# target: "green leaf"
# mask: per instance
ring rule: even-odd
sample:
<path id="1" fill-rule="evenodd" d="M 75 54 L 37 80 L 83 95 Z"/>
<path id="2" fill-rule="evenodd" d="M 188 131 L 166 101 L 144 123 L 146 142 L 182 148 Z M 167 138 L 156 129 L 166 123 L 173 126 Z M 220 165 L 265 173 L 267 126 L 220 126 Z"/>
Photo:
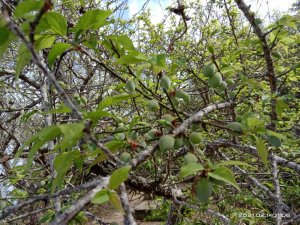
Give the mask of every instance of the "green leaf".
<path id="1" fill-rule="evenodd" d="M 166 66 L 166 54 L 163 53 L 163 54 L 154 55 L 150 60 L 151 64 L 154 66 L 162 67 L 162 68 Z"/>
<path id="2" fill-rule="evenodd" d="M 10 35 L 10 31 L 5 27 L 0 27 L 0 45 L 2 45 L 8 40 Z"/>
<path id="3" fill-rule="evenodd" d="M 56 58 L 71 47 L 71 45 L 66 43 L 58 43 L 53 46 L 53 47 L 50 51 L 48 57 L 48 63 L 50 67 L 53 66 L 54 63 Z"/>
<path id="4" fill-rule="evenodd" d="M 167 91 L 168 91 L 171 85 L 171 80 L 168 78 L 170 77 L 168 77 L 164 75 L 164 76 L 161 77 L 160 82 L 160 86 L 166 90 Z"/>
<path id="5" fill-rule="evenodd" d="M 182 166 L 180 170 L 180 174 L 179 176 L 180 178 L 184 178 L 193 174 L 199 171 L 204 169 L 204 168 L 201 164 L 197 163 L 189 163 L 186 165 Z"/>
<path id="6" fill-rule="evenodd" d="M 107 36 L 106 38 L 114 42 L 118 45 L 122 47 L 123 47 L 124 50 L 135 51 L 135 48 L 132 41 L 131 40 L 128 36 L 124 35 L 116 36 L 118 35 L 110 35 L 112 36 Z"/>
<path id="7" fill-rule="evenodd" d="M 113 117 L 113 115 L 105 111 L 99 110 L 97 110 L 97 111 L 85 113 L 84 115 L 84 119 L 91 119 L 92 122 L 97 122 L 100 118 L 105 117 Z"/>
<path id="8" fill-rule="evenodd" d="M 241 123 L 236 122 L 232 122 L 228 124 L 227 127 L 228 128 L 232 130 L 233 131 L 235 131 L 241 133 L 239 132 L 243 132 L 242 126 Z"/>
<path id="9" fill-rule="evenodd" d="M 129 172 L 131 168 L 130 166 L 126 166 L 118 169 L 113 172 L 110 178 L 108 187 L 110 188 L 108 189 L 114 190 L 112 189 L 117 189 L 120 185 L 123 182 L 128 178 Z"/>
<path id="10" fill-rule="evenodd" d="M 108 201 L 109 201 L 109 191 L 105 189 L 102 190 L 95 195 L 91 201 L 92 203 L 97 204 L 102 204 Z"/>
<path id="11" fill-rule="evenodd" d="M 56 149 L 60 148 L 63 151 L 67 150 L 72 148 L 82 136 L 83 134 L 84 124 L 82 123 L 73 123 L 69 124 L 63 124 L 58 126 L 61 131 L 62 135 L 63 133 L 63 138 L 60 142 L 55 148 Z"/>
<path id="12" fill-rule="evenodd" d="M 122 64 L 123 66 L 123 64 L 127 65 L 134 64 L 147 61 L 149 60 L 148 57 L 143 54 L 135 52 L 132 52 L 129 54 L 121 56 L 118 60 L 117 58 L 117 63 Z"/>
<path id="13" fill-rule="evenodd" d="M 38 37 L 35 41 L 35 49 L 36 47 L 37 51 L 39 51 L 43 49 L 52 47 L 54 42 L 55 42 L 56 38 L 55 36 L 51 35 L 44 35 L 40 37 Z"/>
<path id="14" fill-rule="evenodd" d="M 112 13 L 112 11 L 108 10 L 104 10 L 94 9 L 96 10 L 91 10 L 86 12 L 80 17 L 78 22 L 74 30 L 75 30 L 77 36 L 85 31 L 90 30 L 88 29 L 93 29 L 95 30 L 100 28 L 101 26 L 106 25 L 106 20 Z"/>
<path id="15" fill-rule="evenodd" d="M 26 123 L 29 118 L 33 115 L 39 112 L 38 110 L 34 110 L 30 111 L 26 113 L 21 116 L 21 121 Z"/>
<path id="16" fill-rule="evenodd" d="M 281 146 L 281 142 L 280 138 L 279 138 L 275 136 L 270 136 L 269 138 L 269 142 L 272 146 L 277 147 L 277 148 Z"/>
<path id="17" fill-rule="evenodd" d="M 123 212 L 123 208 L 120 200 L 118 195 L 115 192 L 111 191 L 109 193 L 109 198 L 110 202 L 114 208 L 122 212 Z"/>
<path id="18" fill-rule="evenodd" d="M 123 141 L 112 141 L 108 142 L 104 145 L 108 148 L 109 148 L 110 151 L 115 152 L 121 148 L 124 147 L 126 147 L 127 144 Z"/>
<path id="19" fill-rule="evenodd" d="M 52 210 L 48 210 L 46 214 L 45 214 L 40 218 L 38 222 L 40 223 L 38 224 L 40 224 L 44 223 L 49 222 L 53 219 L 55 218 L 55 212 Z"/>
<path id="20" fill-rule="evenodd" d="M 275 111 L 279 117 L 280 116 L 281 116 L 283 112 L 285 109 L 289 109 L 289 106 L 281 99 L 277 99 L 276 102 Z"/>
<path id="21" fill-rule="evenodd" d="M 280 139 L 285 140 L 286 140 L 286 136 L 282 134 L 274 132 L 275 131 L 267 130 L 267 134 L 271 136 L 274 136 Z"/>
<path id="22" fill-rule="evenodd" d="M 73 165 L 74 161 L 81 157 L 79 150 L 73 150 L 75 151 L 67 152 L 63 153 L 57 156 L 54 161 L 54 167 L 57 174 L 53 182 L 52 187 L 52 192 L 54 192 L 56 187 L 60 188 L 62 186 L 64 178 L 70 167 Z"/>
<path id="23" fill-rule="evenodd" d="M 17 18 L 23 18 L 35 11 L 39 11 L 43 6 L 44 5 L 44 1 L 42 0 L 25 0 L 17 5 L 14 11 L 14 16 Z"/>
<path id="24" fill-rule="evenodd" d="M 260 138 L 256 137 L 256 147 L 258 156 L 260 157 L 263 163 L 267 166 L 267 163 L 268 151 L 266 147 L 264 142 Z"/>
<path id="25" fill-rule="evenodd" d="M 59 130 L 58 126 L 48 126 L 39 131 L 38 133 L 34 135 L 27 141 L 24 144 L 18 151 L 16 155 L 16 159 L 19 157 L 25 147 L 30 145 L 31 143 L 32 145 L 32 146 L 29 152 L 29 153 L 27 161 L 27 167 L 29 168 L 31 165 L 34 157 L 39 149 L 45 144 L 49 141 L 57 137 L 61 134 L 60 129 Z"/>
<path id="26" fill-rule="evenodd" d="M 234 177 L 234 175 L 230 169 L 225 167 L 220 167 L 220 166 L 216 168 L 213 171 L 208 173 L 208 177 L 209 176 L 217 180 L 223 181 L 233 186 L 238 190 L 240 190 L 240 189 Z"/>
<path id="27" fill-rule="evenodd" d="M 64 103 L 60 104 L 57 108 L 49 110 L 49 111 L 41 113 L 45 115 L 47 114 L 51 114 L 58 113 L 58 114 L 65 113 L 71 113 L 72 111 L 71 109 L 64 104 L 62 104 Z"/>
<path id="28" fill-rule="evenodd" d="M 24 44 L 21 44 L 19 48 L 18 53 L 16 67 L 16 78 L 18 79 L 19 76 L 26 65 L 29 64 L 29 63 L 31 59 L 31 54 L 27 48 Z"/>
<path id="29" fill-rule="evenodd" d="M 62 36 L 65 36 L 67 33 L 67 22 L 65 18 L 65 17 L 58 13 L 54 12 L 49 12 L 45 14 L 44 14 L 41 19 L 36 29 L 36 32 L 39 33 L 41 32 L 50 30 L 51 31 Z"/>
<path id="30" fill-rule="evenodd" d="M 104 109 L 105 108 L 118 103 L 123 101 L 126 100 L 136 97 L 136 95 L 132 94 L 122 94 L 118 95 L 112 96 L 106 98 L 99 103 L 97 111 L 100 111 Z"/>
<path id="31" fill-rule="evenodd" d="M 213 188 L 213 184 L 206 178 L 202 177 L 197 183 L 194 188 L 195 197 L 197 201 L 202 202 L 207 202 L 212 193 Z"/>
<path id="32" fill-rule="evenodd" d="M 256 168 L 252 166 L 247 163 L 239 161 L 231 160 L 227 160 L 229 161 L 224 161 L 219 163 L 218 166 L 230 166 L 234 165 L 232 166 L 236 165 L 239 166 L 243 166 L 247 167 Z"/>
<path id="33" fill-rule="evenodd" d="M 7 50 L 12 41 L 14 40 L 15 36 L 5 27 L 0 27 L 0 59 L 1 59 L 3 55 Z"/>

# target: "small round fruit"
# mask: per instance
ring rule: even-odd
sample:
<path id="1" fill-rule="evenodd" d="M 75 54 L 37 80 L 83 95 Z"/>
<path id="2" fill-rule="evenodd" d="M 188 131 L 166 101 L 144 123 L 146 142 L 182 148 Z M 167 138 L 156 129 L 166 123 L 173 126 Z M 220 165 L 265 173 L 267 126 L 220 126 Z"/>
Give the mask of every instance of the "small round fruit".
<path id="1" fill-rule="evenodd" d="M 171 123 L 175 118 L 174 116 L 173 118 L 173 116 L 169 114 L 165 114 L 162 118 L 167 121 Z"/>
<path id="2" fill-rule="evenodd" d="M 169 150 L 173 149 L 175 140 L 174 141 L 174 137 L 170 135 L 164 135 L 166 136 L 162 136 L 159 141 L 159 146 L 160 150 L 164 152 Z"/>
<path id="3" fill-rule="evenodd" d="M 120 156 L 120 160 L 122 160 L 124 162 L 130 162 L 131 160 L 131 155 L 127 152 L 123 152 Z"/>
<path id="4" fill-rule="evenodd" d="M 125 138 L 125 134 L 123 133 L 117 133 L 114 135 L 116 140 L 123 141 Z"/>
<path id="5" fill-rule="evenodd" d="M 227 83 L 224 81 L 222 81 L 218 88 L 223 91 L 227 88 Z"/>
<path id="6" fill-rule="evenodd" d="M 296 156 L 296 154 L 292 152 L 293 153 L 289 153 L 289 158 L 295 158 Z"/>
<path id="7" fill-rule="evenodd" d="M 232 79 L 227 79 L 227 83 L 230 87 L 231 86 L 234 84 L 234 80 Z"/>
<path id="8" fill-rule="evenodd" d="M 126 83 L 126 86 L 125 87 L 127 91 L 131 93 L 135 91 L 135 84 L 132 80 L 128 80 Z"/>
<path id="9" fill-rule="evenodd" d="M 160 84 L 162 88 L 163 87 L 165 90 L 169 90 L 171 83 L 170 79 L 166 76 L 162 76 L 160 80 Z"/>
<path id="10" fill-rule="evenodd" d="M 204 76 L 209 77 L 213 76 L 213 75 L 217 70 L 216 66 L 212 63 L 211 63 L 207 65 L 206 65 L 203 70 L 203 72 Z"/>
<path id="11" fill-rule="evenodd" d="M 75 93 L 73 97 L 76 99 L 79 99 L 80 97 L 78 93 Z"/>
<path id="12" fill-rule="evenodd" d="M 184 157 L 184 163 L 186 164 L 193 163 L 197 163 L 198 159 L 197 158 L 194 154 L 190 153 L 187 153 Z"/>
<path id="13" fill-rule="evenodd" d="M 149 110 L 150 111 L 154 111 L 158 110 L 159 106 L 158 102 L 155 100 L 150 100 L 149 102 L 148 100 L 147 107 Z"/>
<path id="14" fill-rule="evenodd" d="M 281 153 L 281 156 L 285 158 L 288 158 L 289 157 L 289 153 L 288 153 L 284 151 L 284 152 Z"/>
<path id="15" fill-rule="evenodd" d="M 40 183 L 41 186 L 45 186 L 46 185 L 46 181 L 44 180 L 43 179 Z"/>
<path id="16" fill-rule="evenodd" d="M 174 148 L 175 150 L 179 149 L 182 145 L 183 143 L 182 138 L 176 138 L 174 144 Z"/>
<path id="17" fill-rule="evenodd" d="M 0 201 L 0 209 L 2 209 L 6 207 L 6 202 L 4 201 Z"/>
<path id="18" fill-rule="evenodd" d="M 189 141 L 193 144 L 197 144 L 201 143 L 202 139 L 202 137 L 201 133 L 195 132 L 194 132 L 190 134 L 189 137 Z"/>
<path id="19" fill-rule="evenodd" d="M 213 88 L 215 88 L 219 87 L 222 82 L 222 75 L 218 72 L 217 72 L 211 76 L 208 81 L 209 86 Z"/>

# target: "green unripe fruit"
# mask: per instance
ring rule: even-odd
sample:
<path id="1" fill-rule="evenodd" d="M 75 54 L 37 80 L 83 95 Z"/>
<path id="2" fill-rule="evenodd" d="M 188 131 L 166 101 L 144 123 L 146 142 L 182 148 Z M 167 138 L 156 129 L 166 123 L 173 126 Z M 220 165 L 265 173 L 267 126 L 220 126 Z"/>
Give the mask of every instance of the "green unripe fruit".
<path id="1" fill-rule="evenodd" d="M 86 105 L 87 103 L 87 98 L 83 97 L 80 97 L 80 100 L 82 104 Z"/>
<path id="2" fill-rule="evenodd" d="M 116 116 L 115 119 L 117 123 L 118 121 L 120 127 L 120 124 L 122 124 L 123 120 L 123 118 L 119 116 Z"/>
<path id="3" fill-rule="evenodd" d="M 176 138 L 174 144 L 174 148 L 175 150 L 179 149 L 182 145 L 183 143 L 182 138 Z"/>
<path id="4" fill-rule="evenodd" d="M 296 156 L 296 154 L 294 153 L 290 153 L 289 156 L 291 158 L 295 158 Z"/>
<path id="5" fill-rule="evenodd" d="M 241 124 L 237 122 L 234 122 L 230 123 L 226 126 L 233 131 L 239 132 L 243 132 L 243 130 Z"/>
<path id="6" fill-rule="evenodd" d="M 173 116 L 169 114 L 165 114 L 163 117 L 163 119 L 171 123 L 175 118 L 174 116 L 173 118 Z"/>
<path id="7" fill-rule="evenodd" d="M 177 98 L 184 99 L 182 100 L 186 103 L 189 103 L 190 101 L 190 95 L 187 93 L 181 90 L 177 90 L 175 95 Z"/>
<path id="8" fill-rule="evenodd" d="M 223 91 L 226 89 L 227 85 L 228 84 L 224 81 L 223 80 L 218 88 Z"/>
<path id="9" fill-rule="evenodd" d="M 169 90 L 171 83 L 170 79 L 166 76 L 162 76 L 160 80 L 160 86 L 164 88 L 166 91 Z"/>
<path id="10" fill-rule="evenodd" d="M 0 209 L 2 209 L 6 207 L 6 202 L 4 201 L 0 201 Z"/>
<path id="11" fill-rule="evenodd" d="M 220 73 L 218 72 L 217 72 L 211 76 L 208 81 L 209 86 L 213 88 L 217 88 L 222 82 L 222 77 Z"/>
<path id="12" fill-rule="evenodd" d="M 212 63 L 211 63 L 207 65 L 206 65 L 203 70 L 203 72 L 204 76 L 209 77 L 213 76 L 216 72 L 217 70 L 216 66 Z"/>
<path id="13" fill-rule="evenodd" d="M 116 140 L 123 141 L 125 138 L 125 134 L 123 133 L 117 133 L 114 135 Z"/>
<path id="14" fill-rule="evenodd" d="M 46 185 L 46 181 L 44 180 L 43 180 L 40 182 L 41 186 L 45 186 Z"/>
<path id="15" fill-rule="evenodd" d="M 76 99 L 79 99 L 80 97 L 78 93 L 75 93 L 73 97 Z"/>
<path id="16" fill-rule="evenodd" d="M 186 164 L 193 163 L 197 163 L 198 159 L 197 158 L 194 154 L 190 153 L 187 153 L 184 157 L 184 163 Z"/>
<path id="17" fill-rule="evenodd" d="M 282 157 L 287 158 L 289 157 L 289 153 L 286 152 L 282 152 L 281 155 Z"/>
<path id="18" fill-rule="evenodd" d="M 202 139 L 202 137 L 201 133 L 195 132 L 194 132 L 190 134 L 189 137 L 189 141 L 193 144 L 197 144 L 201 143 Z"/>
<path id="19" fill-rule="evenodd" d="M 254 21 L 256 25 L 258 25 L 262 24 L 262 20 L 259 18 L 255 18 Z"/>
<path id="20" fill-rule="evenodd" d="M 147 107 L 149 110 L 150 111 L 154 111 L 158 110 L 159 106 L 159 103 L 155 100 L 150 100 L 149 102 L 148 100 Z"/>
<path id="21" fill-rule="evenodd" d="M 126 162 L 126 163 L 131 161 L 131 155 L 127 152 L 123 152 L 120 156 L 120 160 L 124 162 Z"/>
<path id="22" fill-rule="evenodd" d="M 135 84 L 132 80 L 128 80 L 126 83 L 125 89 L 129 92 L 131 93 L 135 91 Z"/>
<path id="23" fill-rule="evenodd" d="M 166 136 L 162 136 L 159 141 L 159 146 L 160 150 L 164 152 L 169 150 L 173 149 L 174 145 L 174 137 L 170 135 L 164 135 Z"/>
<path id="24" fill-rule="evenodd" d="M 232 79 L 227 79 L 227 83 L 230 87 L 231 86 L 234 84 L 234 80 Z"/>
<path id="25" fill-rule="evenodd" d="M 145 137 L 147 140 L 151 140 L 156 138 L 156 133 L 159 131 L 157 129 L 153 129 L 149 131 L 145 134 Z"/>

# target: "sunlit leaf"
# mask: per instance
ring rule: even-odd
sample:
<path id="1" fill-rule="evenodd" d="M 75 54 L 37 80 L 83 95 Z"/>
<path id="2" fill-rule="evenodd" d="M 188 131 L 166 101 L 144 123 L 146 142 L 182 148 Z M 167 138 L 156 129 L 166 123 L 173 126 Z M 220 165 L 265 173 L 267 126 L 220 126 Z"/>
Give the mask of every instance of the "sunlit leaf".
<path id="1" fill-rule="evenodd" d="M 219 166 L 212 171 L 208 173 L 208 177 L 209 176 L 217 180 L 223 181 L 233 186 L 238 190 L 240 190 L 240 189 L 234 177 L 234 175 L 232 171 L 229 168 L 225 167 Z"/>
<path id="2" fill-rule="evenodd" d="M 118 169 L 113 172 L 110 178 L 108 187 L 113 190 L 114 189 L 118 188 L 122 182 L 123 182 L 128 178 L 129 172 L 131 168 L 130 166 L 126 166 Z"/>

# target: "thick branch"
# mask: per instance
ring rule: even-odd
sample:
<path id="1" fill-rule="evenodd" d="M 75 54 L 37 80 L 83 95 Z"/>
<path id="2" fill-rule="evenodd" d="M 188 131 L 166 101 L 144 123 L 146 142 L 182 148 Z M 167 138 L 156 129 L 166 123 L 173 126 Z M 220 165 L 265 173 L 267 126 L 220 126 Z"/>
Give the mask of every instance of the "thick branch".
<path id="1" fill-rule="evenodd" d="M 109 179 L 110 178 L 102 178 L 101 181 L 103 182 L 96 187 L 91 190 L 86 194 L 82 197 L 74 204 L 60 215 L 56 217 L 54 221 L 49 224 L 52 225 L 67 225 L 69 221 L 89 203 L 96 194 L 97 193 L 107 186 Z"/>
<path id="2" fill-rule="evenodd" d="M 235 1 L 239 8 L 244 14 L 247 19 L 253 28 L 254 33 L 255 33 L 261 42 L 265 60 L 267 68 L 267 72 L 266 75 L 268 76 L 269 82 L 270 87 L 272 94 L 275 94 L 277 89 L 275 72 L 272 58 L 271 53 L 271 49 L 270 49 L 267 41 L 266 36 L 261 29 L 259 25 L 255 22 L 255 18 L 254 13 L 250 11 L 250 7 L 246 5 L 244 1 L 242 0 L 235 0 Z M 271 106 L 271 127 L 274 131 L 276 129 L 276 125 L 275 122 L 277 119 L 277 114 L 275 110 L 276 102 L 277 101 L 273 98 L 272 97 Z"/>

